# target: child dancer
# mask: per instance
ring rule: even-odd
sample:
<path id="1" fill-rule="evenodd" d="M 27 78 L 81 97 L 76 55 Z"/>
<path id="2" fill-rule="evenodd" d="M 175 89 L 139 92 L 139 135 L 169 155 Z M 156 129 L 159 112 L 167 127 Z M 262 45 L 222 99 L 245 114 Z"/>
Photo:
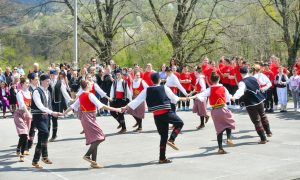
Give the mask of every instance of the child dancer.
<path id="1" fill-rule="evenodd" d="M 262 92 L 261 93 L 261 89 L 260 85 L 255 77 L 249 76 L 248 75 L 248 70 L 245 66 L 240 69 L 241 74 L 243 78 L 239 83 L 237 92 L 234 95 L 231 99 L 233 100 L 238 99 L 240 99 L 241 104 L 244 104 L 249 115 L 261 140 L 258 144 L 263 144 L 267 143 L 267 140 L 265 134 L 265 130 L 266 132 L 268 137 L 271 137 L 272 135 L 269 124 L 268 119 L 265 113 L 264 106 L 264 102 L 265 98 Z"/>
<path id="2" fill-rule="evenodd" d="M 207 109 L 206 102 L 206 97 L 203 102 L 196 98 L 197 99 L 194 99 L 193 113 L 197 113 L 198 116 L 200 116 L 201 124 L 195 128 L 199 130 L 205 127 L 204 121 L 204 117 L 205 119 L 205 123 L 207 123 L 209 116 L 208 117 L 207 112 L 206 107 Z M 198 67 L 196 70 L 196 77 L 197 77 L 193 93 L 197 94 L 203 92 L 206 88 L 205 80 L 205 76 L 203 75 L 202 74 L 202 68 Z"/>
<path id="3" fill-rule="evenodd" d="M 184 124 L 180 117 L 177 116 L 175 112 L 171 110 L 171 101 L 176 102 L 180 100 L 188 100 L 188 98 L 180 98 L 173 93 L 169 87 L 165 86 L 160 86 L 160 78 L 159 73 L 151 73 L 151 79 L 154 85 L 144 89 L 135 99 L 126 106 L 122 107 L 123 113 L 125 110 L 130 108 L 134 110 L 142 103 L 146 101 L 149 111 L 149 112 L 153 112 L 155 122 L 158 132 L 161 136 L 160 145 L 160 150 L 159 163 L 162 164 L 167 163 L 171 163 L 171 160 L 167 159 L 165 155 L 166 149 L 166 144 L 167 144 L 177 151 L 178 149 L 174 142 L 177 136 L 180 132 Z M 168 135 L 169 123 L 174 125 L 174 128 L 168 141 Z"/>
<path id="4" fill-rule="evenodd" d="M 223 132 L 226 131 L 227 137 L 227 143 L 230 147 L 234 145 L 231 139 L 231 130 L 236 128 L 235 127 L 235 122 L 232 115 L 231 111 L 226 107 L 226 102 L 228 102 L 231 96 L 226 88 L 221 84 L 219 84 L 220 77 L 216 72 L 212 72 L 210 79 L 211 79 L 212 85 L 208 88 L 199 94 L 196 95 L 190 98 L 193 99 L 197 98 L 201 101 L 205 101 L 205 97 L 209 97 L 209 101 L 212 108 L 211 114 L 215 127 L 217 134 L 218 147 L 219 147 L 218 153 L 221 154 L 226 154 L 226 152 L 223 148 L 222 144 L 223 138 Z"/>
<path id="5" fill-rule="evenodd" d="M 31 99 L 32 99 L 30 91 L 28 90 L 29 84 L 29 80 L 24 78 L 22 78 L 20 82 L 21 86 L 22 89 L 18 92 L 16 96 L 17 100 L 17 106 L 19 108 L 15 111 L 14 116 L 14 120 L 16 127 L 17 132 L 19 136 L 19 142 L 17 148 L 17 155 L 20 155 L 20 162 L 24 162 L 24 155 L 29 155 L 27 147 L 27 144 L 29 132 L 32 116 L 29 110 L 30 108 L 31 103 Z"/>
<path id="6" fill-rule="evenodd" d="M 96 110 L 99 109 L 103 108 L 107 110 L 118 112 L 121 112 L 121 109 L 115 108 L 110 107 L 103 104 L 98 100 L 94 94 L 89 91 L 92 89 L 92 84 L 85 80 L 81 80 L 81 87 L 83 91 L 79 97 L 74 104 L 73 104 L 62 114 L 66 115 L 69 111 L 73 110 L 71 109 L 77 110 L 80 108 L 81 113 L 79 114 L 79 118 L 81 122 L 83 129 L 85 133 L 86 143 L 86 145 L 90 145 L 90 147 L 87 152 L 84 156 L 83 159 L 91 163 L 90 167 L 95 168 L 102 168 L 104 167 L 96 162 L 98 145 L 105 140 L 105 136 L 100 127 L 97 123 L 96 120 Z"/>
<path id="7" fill-rule="evenodd" d="M 133 96 L 132 98 L 134 99 L 135 98 L 142 92 L 142 90 L 148 87 L 147 83 L 140 77 L 140 73 L 139 71 L 135 71 L 134 74 L 134 79 L 132 83 L 131 89 Z M 142 119 L 144 119 L 145 109 L 145 103 L 141 103 L 138 108 L 134 109 L 136 110 L 129 109 L 128 112 L 130 114 L 135 118 L 136 122 L 136 124 L 132 127 L 139 127 L 133 132 L 141 132 L 142 130 Z"/>

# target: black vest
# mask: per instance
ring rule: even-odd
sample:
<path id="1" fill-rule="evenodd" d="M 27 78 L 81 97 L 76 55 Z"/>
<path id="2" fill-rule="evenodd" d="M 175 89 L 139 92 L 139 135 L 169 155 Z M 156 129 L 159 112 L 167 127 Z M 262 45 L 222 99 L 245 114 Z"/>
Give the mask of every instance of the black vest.
<path id="1" fill-rule="evenodd" d="M 282 74 L 280 82 L 281 81 L 282 82 L 286 82 L 287 81 L 284 74 Z M 276 86 L 276 87 L 280 87 L 281 88 L 286 87 L 286 85 L 278 84 Z M 279 81 L 279 75 L 277 74 L 275 80 L 276 78 L 277 83 Z"/>
<path id="2" fill-rule="evenodd" d="M 62 95 L 63 97 L 61 90 L 61 80 L 57 80 L 53 90 L 52 91 L 52 96 L 54 103 L 61 103 L 62 101 Z"/>
<path id="3" fill-rule="evenodd" d="M 51 97 L 50 92 L 48 92 L 48 96 L 49 98 L 47 103 L 46 97 L 43 90 L 39 87 L 37 88 L 33 91 L 38 91 L 38 92 L 40 95 L 42 104 L 49 109 L 52 109 L 51 104 Z M 31 106 L 31 113 L 34 114 L 40 114 L 45 113 L 39 109 L 36 105 L 32 97 Z"/>
<path id="4" fill-rule="evenodd" d="M 122 100 L 125 100 L 126 102 L 127 96 L 127 86 L 128 88 L 127 83 L 124 79 L 122 82 L 122 87 L 124 91 L 124 96 Z M 113 82 L 114 94 L 113 100 L 116 100 L 116 96 L 117 82 L 119 80 L 116 80 Z"/>
<path id="5" fill-rule="evenodd" d="M 157 110 L 166 109 L 171 109 L 171 102 L 167 95 L 165 91 L 164 86 L 151 86 L 147 88 L 146 101 L 148 108 L 149 112 L 152 112 Z"/>
<path id="6" fill-rule="evenodd" d="M 259 104 L 265 100 L 265 98 L 261 91 L 260 92 L 260 88 L 256 78 L 251 76 L 252 77 L 247 77 L 243 79 L 242 78 L 242 82 L 244 82 L 246 86 L 246 89 L 243 96 L 240 99 L 241 105 L 245 106 L 246 107 L 250 106 L 254 106 L 258 104 Z"/>

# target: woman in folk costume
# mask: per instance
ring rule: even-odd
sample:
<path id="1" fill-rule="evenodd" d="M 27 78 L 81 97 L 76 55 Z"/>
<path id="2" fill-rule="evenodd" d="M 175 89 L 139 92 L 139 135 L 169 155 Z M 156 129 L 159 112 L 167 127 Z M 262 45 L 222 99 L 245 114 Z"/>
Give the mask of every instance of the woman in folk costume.
<path id="1" fill-rule="evenodd" d="M 223 148 L 222 144 L 223 138 L 223 132 L 226 131 L 227 137 L 227 143 L 230 147 L 234 145 L 231 139 L 231 130 L 236 128 L 235 127 L 235 122 L 232 115 L 231 111 L 226 107 L 226 102 L 228 102 L 229 101 L 231 96 L 226 88 L 221 84 L 219 84 L 220 77 L 216 72 L 212 72 L 210 79 L 213 84 L 208 88 L 202 92 L 190 98 L 192 99 L 197 98 L 201 101 L 206 101 L 205 97 L 209 97 L 209 101 L 212 108 L 211 114 L 215 127 L 217 134 L 217 139 L 219 148 L 218 153 L 221 154 L 225 154 L 226 152 Z"/>
<path id="2" fill-rule="evenodd" d="M 276 87 L 278 98 L 279 104 L 281 105 L 281 109 L 280 112 L 287 112 L 286 107 L 287 109 L 287 100 L 288 102 L 287 96 L 288 98 L 287 91 L 287 85 L 289 81 L 289 80 L 286 74 L 284 74 L 282 65 L 278 68 L 278 72 L 279 72 L 275 77 L 275 82 L 274 82 Z"/>
<path id="3" fill-rule="evenodd" d="M 81 87 L 83 91 L 79 97 L 64 113 L 65 116 L 69 111 L 73 110 L 72 109 L 76 110 L 80 109 L 79 119 L 80 119 L 83 128 L 85 133 L 86 143 L 86 145 L 90 145 L 90 147 L 87 152 L 84 156 L 83 159 L 91 163 L 90 167 L 95 168 L 101 168 L 104 167 L 96 162 L 97 156 L 97 149 L 99 144 L 105 140 L 105 136 L 100 127 L 97 123 L 96 120 L 96 113 L 97 109 L 101 109 L 101 108 L 112 111 L 121 112 L 121 109 L 115 108 L 110 107 L 103 104 L 98 100 L 94 94 L 89 91 L 92 89 L 92 84 L 87 81 L 83 80 L 81 82 Z"/>
<path id="4" fill-rule="evenodd" d="M 85 78 L 86 78 L 85 80 L 91 85 L 90 92 L 94 94 L 96 97 L 96 94 L 99 94 L 101 98 L 105 98 L 109 100 L 110 101 L 112 101 L 112 99 L 108 96 L 107 95 L 99 86 L 98 84 L 93 81 L 92 74 L 87 74 Z M 79 99 L 77 98 L 85 91 L 81 88 L 80 88 L 76 95 L 76 99 L 75 100 Z M 78 115 L 79 117 L 81 112 L 80 110 L 80 108 L 77 113 Z M 85 132 L 83 131 L 79 134 L 83 134 Z"/>
<path id="5" fill-rule="evenodd" d="M 132 83 L 131 89 L 133 96 L 132 98 L 135 99 L 143 90 L 144 89 L 148 87 L 147 83 L 140 77 L 140 73 L 139 71 L 135 71 L 134 74 L 134 79 Z M 141 132 L 142 130 L 142 119 L 144 119 L 145 109 L 145 103 L 141 103 L 135 110 L 129 109 L 128 112 L 130 114 L 135 118 L 136 122 L 136 124 L 132 127 L 139 127 L 134 131 L 137 132 Z"/>
<path id="6" fill-rule="evenodd" d="M 29 155 L 27 144 L 30 126 L 31 124 L 32 116 L 29 110 L 30 108 L 32 96 L 30 91 L 28 90 L 29 84 L 29 80 L 24 78 L 22 78 L 20 83 L 22 88 L 17 94 L 16 99 L 17 97 L 17 105 L 18 109 L 15 111 L 14 116 L 14 120 L 16 127 L 17 132 L 19 136 L 19 141 L 17 147 L 16 153 L 20 156 L 20 162 L 24 162 L 24 155 Z"/>
<path id="7" fill-rule="evenodd" d="M 197 113 L 198 117 L 199 115 L 200 117 L 201 122 L 199 126 L 196 127 L 198 130 L 203 128 L 205 127 L 204 120 L 205 118 L 205 122 L 206 124 L 209 118 L 209 117 L 207 114 L 207 102 L 205 97 L 204 101 L 199 101 L 201 100 L 197 99 L 198 98 L 194 99 L 193 113 Z M 203 92 L 206 88 L 205 80 L 205 76 L 202 73 L 202 68 L 198 67 L 197 66 L 196 73 L 196 77 L 197 77 L 194 89 L 192 92 L 193 94 L 197 94 Z"/>
<path id="8" fill-rule="evenodd" d="M 10 105 L 8 97 L 10 96 L 10 92 L 7 86 L 6 82 L 2 81 L 4 82 L 1 82 L 1 86 L 0 91 L 1 89 L 0 96 L 0 100 L 2 105 L 3 111 L 3 118 L 6 118 L 6 113 L 7 107 L 9 110 L 10 106 Z"/>

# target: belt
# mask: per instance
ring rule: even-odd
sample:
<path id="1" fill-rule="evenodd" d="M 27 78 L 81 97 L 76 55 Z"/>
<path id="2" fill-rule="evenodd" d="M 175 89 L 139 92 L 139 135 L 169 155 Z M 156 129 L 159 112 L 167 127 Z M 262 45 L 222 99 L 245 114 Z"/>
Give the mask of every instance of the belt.
<path id="1" fill-rule="evenodd" d="M 218 105 L 212 106 L 212 109 L 217 109 L 225 107 L 225 104 L 220 104 L 222 105 Z"/>

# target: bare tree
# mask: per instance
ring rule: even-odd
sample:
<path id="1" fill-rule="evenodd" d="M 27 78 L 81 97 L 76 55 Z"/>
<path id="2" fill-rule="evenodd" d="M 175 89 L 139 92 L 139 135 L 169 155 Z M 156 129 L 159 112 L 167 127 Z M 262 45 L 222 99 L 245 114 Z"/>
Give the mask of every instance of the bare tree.
<path id="1" fill-rule="evenodd" d="M 267 0 L 269 1 L 258 0 L 259 3 L 262 8 L 268 17 L 280 27 L 283 33 L 283 39 L 287 47 L 288 53 L 288 67 L 291 68 L 295 62 L 297 55 L 297 53 L 300 48 L 300 1 L 298 0 Z M 279 16 L 272 14 L 269 10 L 270 8 L 275 9 L 278 15 Z"/>
<path id="2" fill-rule="evenodd" d="M 149 3 L 157 23 L 164 33 L 170 42 L 172 46 L 173 50 L 173 56 L 177 58 L 179 64 L 188 64 L 197 62 L 201 56 L 208 54 L 217 49 L 222 48 L 217 46 L 212 49 L 210 45 L 214 44 L 218 35 L 222 33 L 225 28 L 221 26 L 220 22 L 214 17 L 214 12 L 217 6 L 222 0 L 218 0 L 210 1 L 205 7 L 210 7 L 211 8 L 209 12 L 206 16 L 201 14 L 203 9 L 200 4 L 198 0 L 184 0 L 168 1 L 167 3 L 161 4 L 159 8 L 156 8 L 153 0 L 149 0 Z M 175 7 L 177 7 L 174 21 L 171 28 L 167 27 L 169 22 L 164 22 L 162 17 L 165 17 L 161 14 L 161 10 L 169 4 L 174 4 Z M 200 48 L 205 49 L 199 54 Z"/>
<path id="3" fill-rule="evenodd" d="M 101 61 L 108 63 L 116 53 L 129 46 L 136 43 L 135 38 L 134 40 L 133 35 L 128 33 L 122 23 L 126 17 L 135 11 L 127 11 L 126 7 L 130 0 L 95 0 L 83 1 L 79 0 L 79 9 L 83 12 L 78 15 L 77 19 L 79 27 L 81 27 L 82 33 L 78 33 L 81 40 L 86 43 L 94 50 Z M 114 48 L 113 43 L 115 36 L 123 29 L 131 39 L 132 40 L 123 46 L 118 48 Z M 71 0 L 49 0 L 31 8 L 28 12 L 32 11 L 33 9 L 40 8 L 42 11 L 42 8 L 51 3 L 62 3 L 66 5 L 71 12 L 74 17 L 74 12 L 73 3 L 71 3 Z"/>

